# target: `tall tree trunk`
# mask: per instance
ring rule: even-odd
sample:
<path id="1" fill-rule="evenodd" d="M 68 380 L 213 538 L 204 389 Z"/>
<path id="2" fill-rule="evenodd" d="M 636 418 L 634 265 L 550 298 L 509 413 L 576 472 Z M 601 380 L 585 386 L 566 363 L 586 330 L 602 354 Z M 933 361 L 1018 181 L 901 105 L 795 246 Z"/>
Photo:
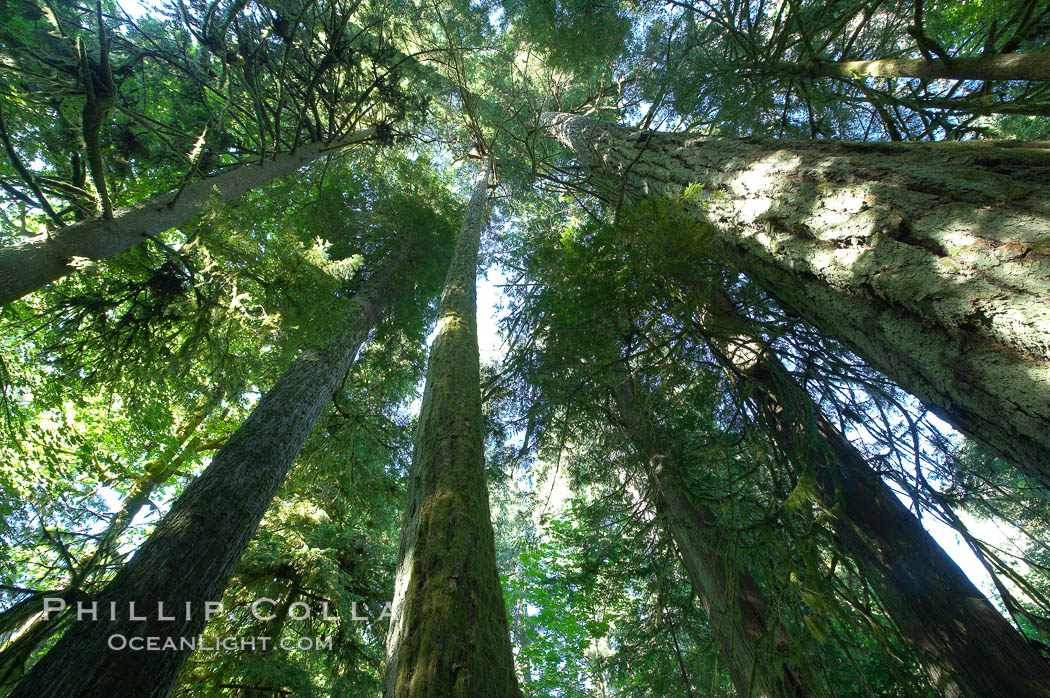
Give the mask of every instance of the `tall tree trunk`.
<path id="1" fill-rule="evenodd" d="M 929 98 L 916 100 L 896 99 L 901 104 L 916 109 L 942 109 L 962 113 L 976 115 L 1002 114 L 1007 115 L 1021 115 L 1045 117 L 1050 116 L 1050 105 L 1024 102 L 1003 102 L 993 101 L 983 102 L 960 99 L 943 99 Z M 895 99 L 892 95 L 889 99 Z"/>
<path id="2" fill-rule="evenodd" d="M 811 487 L 814 499 L 831 514 L 835 541 L 855 562 L 889 617 L 916 649 L 929 678 L 945 698 L 1031 696 L 1050 696 L 1050 666 L 987 600 L 836 427 L 824 415 L 723 293 L 715 290 L 709 310 L 720 335 L 708 339 L 720 362 L 740 383 L 770 428 L 773 441 L 799 468 L 800 487 Z"/>
<path id="3" fill-rule="evenodd" d="M 1044 483 L 1050 485 L 1050 186 L 1050 146 L 999 142 L 916 144 L 701 138 L 684 134 L 642 132 L 578 116 L 548 112 L 542 120 L 548 134 L 576 152 L 583 164 L 613 182 L 610 199 L 680 194 L 696 183 L 684 199 L 688 214 L 710 226 L 707 248 L 759 283 L 787 310 L 841 341 L 961 431 L 983 442 Z"/>
<path id="4" fill-rule="evenodd" d="M 520 697 L 509 638 L 505 606 L 495 559 L 494 540 L 484 465 L 479 359 L 476 319 L 476 274 L 481 232 L 487 220 L 488 166 L 486 162 L 467 207 L 439 305 L 436 336 L 431 347 L 403 519 L 392 613 L 387 644 L 385 698 L 475 698 Z"/>
<path id="5" fill-rule="evenodd" d="M 177 196 L 175 191 L 165 192 L 133 206 L 117 211 L 111 219 L 98 218 L 76 223 L 17 244 L 0 247 L 0 306 L 10 303 L 76 270 L 78 264 L 87 260 L 97 262 L 124 251 L 162 232 L 190 221 L 212 203 L 229 201 L 280 176 L 288 174 L 336 149 L 373 138 L 375 130 L 369 129 L 356 133 L 337 143 L 310 143 L 289 154 L 280 154 L 259 164 L 250 164 L 188 185 Z"/>
<path id="6" fill-rule="evenodd" d="M 917 98 L 906 96 L 895 92 L 879 91 L 869 88 L 863 88 L 864 96 L 837 96 L 840 101 L 851 103 L 865 103 L 884 110 L 887 105 L 896 104 L 916 111 L 936 109 L 976 115 L 1000 114 L 1015 115 L 1050 116 L 1050 105 L 1041 103 L 1017 101 L 996 101 L 982 95 L 969 99 L 933 98 Z"/>
<path id="7" fill-rule="evenodd" d="M 245 422 L 222 447 L 206 470 L 189 485 L 151 536 L 98 597 L 99 621 L 79 620 L 35 666 L 12 694 L 16 698 L 70 698 L 116 696 L 164 697 L 170 691 L 189 652 L 180 641 L 198 636 L 205 624 L 205 602 L 218 600 L 265 512 L 311 430 L 334 393 L 406 270 L 392 260 L 369 280 L 356 298 L 357 304 L 334 339 L 321 349 L 306 349 L 259 402 Z M 113 651 L 107 643 L 119 634 L 127 638 L 158 638 L 160 648 L 171 638 L 176 648 L 163 651 Z M 160 620 L 159 602 L 163 603 L 163 616 L 175 616 L 173 621 Z M 108 620 L 111 603 L 116 610 L 117 621 Z M 136 619 L 130 619 L 132 601 Z"/>
<path id="8" fill-rule="evenodd" d="M 1050 53 L 1009 53 L 976 57 L 960 57 L 949 60 L 901 59 L 883 59 L 877 60 L 760 63 L 750 67 L 766 73 L 814 78 L 821 77 L 847 78 L 868 77 L 971 80 L 982 80 L 1050 81 Z"/>
<path id="9" fill-rule="evenodd" d="M 856 103 L 864 103 L 883 108 L 888 104 L 900 105 L 916 111 L 936 109 L 975 115 L 1001 114 L 1008 115 L 1050 116 L 1050 105 L 1040 103 L 1011 101 L 1000 102 L 982 96 L 970 99 L 930 98 L 914 98 L 895 93 L 870 89 L 864 89 L 864 97 L 838 96 L 842 102 Z"/>
<path id="10" fill-rule="evenodd" d="M 656 509 L 680 553 L 687 573 L 707 615 L 711 629 L 739 696 L 776 696 L 799 698 L 815 695 L 799 667 L 787 661 L 790 641 L 782 629 L 773 637 L 767 623 L 768 603 L 761 589 L 746 569 L 738 568 L 721 554 L 727 543 L 713 511 L 689 498 L 683 474 L 683 464 L 664 434 L 637 396 L 637 387 L 628 374 L 614 389 L 615 402 L 625 431 L 647 465 L 648 476 L 654 488 Z"/>
<path id="11" fill-rule="evenodd" d="M 512 617 L 510 630 L 512 641 L 519 649 L 518 663 L 522 672 L 520 685 L 525 691 L 529 691 L 531 685 L 535 679 L 532 674 L 532 667 L 527 657 L 523 656 L 531 643 L 527 618 L 527 601 L 522 599 Z"/>

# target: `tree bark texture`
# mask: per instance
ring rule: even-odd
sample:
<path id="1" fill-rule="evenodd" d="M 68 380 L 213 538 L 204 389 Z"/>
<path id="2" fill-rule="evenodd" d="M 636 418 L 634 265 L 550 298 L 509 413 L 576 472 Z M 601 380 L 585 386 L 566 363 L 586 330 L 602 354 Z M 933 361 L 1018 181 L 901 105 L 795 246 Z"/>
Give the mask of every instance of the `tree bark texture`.
<path id="1" fill-rule="evenodd" d="M 127 696 L 166 697 L 190 651 L 186 649 L 175 651 L 113 651 L 107 644 L 112 636 L 159 638 L 159 642 L 197 637 L 205 626 L 204 603 L 219 600 L 245 549 L 307 437 L 357 355 L 405 270 L 392 263 L 376 272 L 356 298 L 357 304 L 334 339 L 320 349 L 306 349 L 265 395 L 239 429 L 227 441 L 204 472 L 189 485 L 154 532 L 98 597 L 99 621 L 77 620 L 58 643 L 36 664 L 11 695 L 15 698 L 67 698 Z M 158 602 L 164 602 L 164 616 L 176 616 L 174 621 L 159 620 Z M 131 620 L 130 602 L 146 620 Z M 109 621 L 110 603 L 115 604 L 118 620 Z M 186 605 L 190 603 L 191 617 L 186 620 Z"/>
<path id="2" fill-rule="evenodd" d="M 993 142 L 918 144 L 736 139 L 638 131 L 578 116 L 548 112 L 541 120 L 548 134 L 575 152 L 582 164 L 611 186 L 604 195 L 612 200 L 683 194 L 690 214 L 710 226 L 706 245 L 713 257 L 720 257 L 755 280 L 785 308 L 843 343 L 962 432 L 983 442 L 1045 484 L 1050 484 L 1050 186 L 1050 144 Z"/>
<path id="3" fill-rule="evenodd" d="M 720 552 L 726 549 L 727 541 L 713 511 L 689 498 L 683 474 L 683 464 L 659 426 L 640 402 L 633 379 L 626 374 L 614 390 L 615 403 L 624 428 L 639 454 L 644 459 L 655 494 L 655 507 L 680 553 L 685 569 L 706 613 L 712 632 L 739 696 L 756 698 L 767 697 L 801 698 L 815 695 L 801 669 L 789 659 L 790 641 L 782 629 L 774 636 L 767 625 L 768 603 L 764 593 L 747 570 L 735 565 Z"/>
<path id="4" fill-rule="evenodd" d="M 837 428 L 825 416 L 723 293 L 716 292 L 711 305 L 724 338 L 711 340 L 712 348 L 727 371 L 737 379 L 770 429 L 773 441 L 797 466 L 800 481 L 812 480 L 812 498 L 832 515 L 832 529 L 837 543 L 854 561 L 885 611 L 916 650 L 928 677 L 945 698 L 1032 696 L 1050 696 L 1050 666 L 987 600 Z"/>
<path id="5" fill-rule="evenodd" d="M 787 62 L 762 64 L 754 66 L 763 72 L 812 78 L 823 77 L 848 78 L 871 77 L 932 79 L 1044 81 L 1050 80 L 1050 53 L 1010 53 L 975 57 L 961 57 L 948 60 L 902 59 L 890 59 L 847 61 L 827 61 L 792 63 Z"/>
<path id="6" fill-rule="evenodd" d="M 476 318 L 476 274 L 481 232 L 487 221 L 488 166 L 484 166 L 467 207 L 439 305 L 436 334 L 430 352 L 404 512 L 391 621 L 387 644 L 385 698 L 475 698 L 500 698 L 520 696 L 510 644 L 504 600 L 495 560 L 494 538 L 484 466 L 479 357 Z"/>
<path id="7" fill-rule="evenodd" d="M 76 270 L 78 264 L 100 261 L 124 251 L 160 233 L 188 222 L 205 210 L 208 205 L 232 200 L 255 188 L 296 170 L 335 149 L 370 139 L 375 134 L 371 128 L 357 133 L 337 143 L 310 143 L 289 154 L 279 154 L 258 164 L 250 164 L 188 185 L 178 195 L 173 191 L 165 192 L 133 206 L 115 212 L 111 219 L 98 218 L 76 223 L 13 245 L 0 247 L 0 306 L 10 303 Z"/>

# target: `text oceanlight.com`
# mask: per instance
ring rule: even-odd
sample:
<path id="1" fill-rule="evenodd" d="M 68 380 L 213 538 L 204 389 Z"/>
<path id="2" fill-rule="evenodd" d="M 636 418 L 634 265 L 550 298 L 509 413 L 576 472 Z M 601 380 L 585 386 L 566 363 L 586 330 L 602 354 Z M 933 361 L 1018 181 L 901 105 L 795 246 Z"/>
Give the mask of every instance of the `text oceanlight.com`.
<path id="1" fill-rule="evenodd" d="M 284 650 L 298 649 L 302 651 L 319 650 L 330 650 L 332 646 L 333 636 L 319 637 L 282 637 L 275 643 L 274 638 L 266 636 L 247 637 L 206 638 L 202 636 L 187 638 L 183 637 L 177 638 L 152 636 L 148 637 L 127 637 L 121 634 L 114 634 L 109 636 L 107 643 L 110 650 L 153 651 L 170 651 L 179 650 L 202 651 L 265 651 L 277 646 Z"/>

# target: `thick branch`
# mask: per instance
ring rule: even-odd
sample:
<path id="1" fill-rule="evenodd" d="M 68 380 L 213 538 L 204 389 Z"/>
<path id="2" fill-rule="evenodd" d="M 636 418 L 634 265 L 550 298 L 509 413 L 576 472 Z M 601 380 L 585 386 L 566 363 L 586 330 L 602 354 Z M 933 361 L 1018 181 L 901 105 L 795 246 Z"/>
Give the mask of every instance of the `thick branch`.
<path id="1" fill-rule="evenodd" d="M 973 58 L 954 58 L 950 60 L 898 59 L 887 59 L 863 61 L 819 62 L 790 63 L 786 62 L 754 64 L 748 67 L 776 74 L 815 78 L 822 77 L 850 78 L 859 77 L 909 78 L 928 79 L 1050 81 L 1050 53 L 1015 53 L 984 56 Z"/>

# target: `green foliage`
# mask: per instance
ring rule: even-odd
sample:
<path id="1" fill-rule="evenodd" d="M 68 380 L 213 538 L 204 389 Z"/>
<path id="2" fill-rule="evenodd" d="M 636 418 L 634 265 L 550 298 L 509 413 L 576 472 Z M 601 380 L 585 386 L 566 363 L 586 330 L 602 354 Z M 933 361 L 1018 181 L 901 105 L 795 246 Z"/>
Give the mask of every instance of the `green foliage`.
<path id="1" fill-rule="evenodd" d="M 117 259 L 6 311 L 8 337 L 28 338 L 5 346 L 9 391 L 5 466 L 0 474 L 8 552 L 0 563 L 5 590 L 78 588 L 89 595 L 103 586 L 194 472 L 240 423 L 262 391 L 306 344 L 326 341 L 371 271 L 384 263 L 396 241 L 421 260 L 375 331 L 373 341 L 336 398 L 334 415 L 302 459 L 260 533 L 262 547 L 249 550 L 231 604 L 280 591 L 269 568 L 299 569 L 304 593 L 311 589 L 331 599 L 332 614 L 349 616 L 353 602 L 388 600 L 402 458 L 412 433 L 404 406 L 414 398 L 433 301 L 450 257 L 458 206 L 425 159 L 368 159 L 368 169 L 337 163 L 298 182 L 279 184 L 241 203 L 209 214 L 178 249 L 163 245 Z M 188 690 L 210 692 L 218 680 L 264 680 L 297 687 L 308 695 L 329 686 L 374 686 L 382 656 L 382 631 L 374 626 L 355 629 L 331 623 L 315 628 L 290 624 L 292 638 L 314 631 L 338 635 L 346 674 L 326 676 L 322 654 L 294 651 L 281 670 L 253 654 L 207 663 L 208 675 L 187 678 Z M 99 532 L 115 525 L 120 506 L 149 481 L 143 501 L 151 510 L 117 533 L 120 554 L 112 561 L 98 558 Z M 239 612 L 213 631 L 233 636 L 258 630 Z M 155 279 L 174 268 L 180 283 L 163 287 Z M 295 221 L 278 214 L 291 208 L 300 211 Z M 25 593 L 5 592 L 14 600 Z"/>
<path id="2" fill-rule="evenodd" d="M 999 117 L 987 117 L 1000 107 L 1045 110 L 1048 89 L 1043 82 L 917 80 L 905 78 L 816 77 L 806 73 L 810 66 L 833 62 L 903 58 L 931 59 L 1045 51 L 1047 3 L 1012 0 L 926 2 L 894 5 L 848 0 L 825 2 L 798 1 L 782 5 L 698 1 L 660 8 L 654 4 L 645 23 L 645 43 L 636 59 L 637 70 L 646 77 L 638 84 L 638 97 L 654 104 L 652 115 L 670 124 L 705 133 L 735 135 L 771 134 L 786 138 L 830 138 L 860 140 L 922 140 L 1025 136 L 996 128 Z"/>
<path id="3" fill-rule="evenodd" d="M 563 70 L 588 69 L 588 63 L 619 58 L 625 51 L 632 29 L 630 17 L 633 8 L 626 4 L 600 2 L 596 0 L 553 0 L 549 2 L 530 2 L 519 0 L 506 0 L 499 5 L 505 13 L 504 22 L 508 23 L 514 33 L 536 46 L 545 49 L 550 67 Z"/>
<path id="4" fill-rule="evenodd" d="M 675 568 L 673 554 L 660 540 L 651 545 L 652 528 L 633 517 L 626 503 L 609 505 L 601 499 L 616 496 L 614 492 L 597 490 L 570 501 L 563 510 L 541 522 L 537 539 L 520 547 L 517 570 L 504 583 L 519 644 L 518 664 L 529 679 L 523 685 L 527 696 L 585 697 L 601 686 L 625 696 L 688 696 L 691 689 L 712 696 L 732 696 L 730 681 L 710 648 L 711 639 L 701 618 L 693 611 L 689 585 Z M 683 682 L 678 652 L 687 664 L 688 685 Z"/>
<path id="5" fill-rule="evenodd" d="M 24 224 L 22 234 L 38 231 L 45 220 L 50 227 L 108 214 L 108 200 L 116 206 L 136 203 L 159 191 L 178 190 L 196 176 L 216 173 L 310 141 L 339 139 L 368 124 L 376 125 L 381 140 L 392 142 L 395 126 L 420 117 L 430 96 L 419 88 L 418 64 L 404 62 L 382 27 L 386 19 L 381 7 L 290 0 L 271 4 L 228 0 L 174 4 L 134 21 L 113 2 L 85 8 L 72 3 L 14 0 L 0 9 L 5 81 L 0 101 L 5 113 L 0 128 L 10 156 L 0 167 L 6 182 L 0 201 L 7 208 L 16 204 L 41 213 Z"/>
<path id="6" fill-rule="evenodd" d="M 900 642 L 883 618 L 871 617 L 858 624 L 854 609 L 867 606 L 865 590 L 834 552 L 827 516 L 814 509 L 812 497 L 803 494 L 807 486 L 768 444 L 760 427 L 742 413 L 707 344 L 736 331 L 711 309 L 711 285 L 733 288 L 732 273 L 709 260 L 707 227 L 683 219 L 683 200 L 652 201 L 620 213 L 619 226 L 580 220 L 529 229 L 509 264 L 529 272 L 515 281 L 511 369 L 527 387 L 529 420 L 536 425 L 539 457 L 567 469 L 574 491 L 597 502 L 588 517 L 574 512 L 574 523 L 592 540 L 614 521 L 621 527 L 657 524 L 642 456 L 615 428 L 619 418 L 610 397 L 620 379 L 616 366 L 626 364 L 652 395 L 648 407 L 688 467 L 686 478 L 689 498 L 715 510 L 730 561 L 748 570 L 765 588 L 770 599 L 770 625 L 784 629 L 793 644 L 791 659 L 807 669 L 813 683 L 837 694 L 922 695 L 919 683 L 903 677 L 915 669 L 899 664 Z M 669 653 L 647 654 L 644 644 L 615 644 L 616 633 L 603 635 L 613 658 L 637 674 L 643 666 L 664 667 L 638 682 L 637 696 L 661 684 L 656 677 L 676 667 Z M 714 651 L 696 601 L 686 594 L 674 612 L 691 621 L 693 634 L 683 632 L 678 642 L 706 647 L 702 662 L 709 673 L 697 686 L 721 685 L 728 677 L 716 673 Z M 610 542 L 615 552 L 600 558 L 615 582 L 593 582 L 592 587 L 621 583 L 645 564 Z M 530 556 L 522 563 L 536 581 L 521 581 L 518 593 L 528 595 L 530 585 L 566 575 L 549 573 Z M 563 642 L 570 646 L 591 617 L 584 609 L 567 622 Z M 670 545 L 659 526 L 646 535 L 616 531 L 617 541 L 632 542 L 651 539 Z M 625 691 L 633 684 L 614 670 L 605 680 Z M 671 555 L 663 574 L 681 576 Z M 634 622 L 615 626 L 642 634 Z M 615 569 L 620 560 L 634 561 L 628 569 Z M 650 605 L 640 616 L 660 616 Z M 641 555 L 646 561 L 655 555 L 648 546 Z M 579 658 L 571 667 L 587 665 Z"/>

